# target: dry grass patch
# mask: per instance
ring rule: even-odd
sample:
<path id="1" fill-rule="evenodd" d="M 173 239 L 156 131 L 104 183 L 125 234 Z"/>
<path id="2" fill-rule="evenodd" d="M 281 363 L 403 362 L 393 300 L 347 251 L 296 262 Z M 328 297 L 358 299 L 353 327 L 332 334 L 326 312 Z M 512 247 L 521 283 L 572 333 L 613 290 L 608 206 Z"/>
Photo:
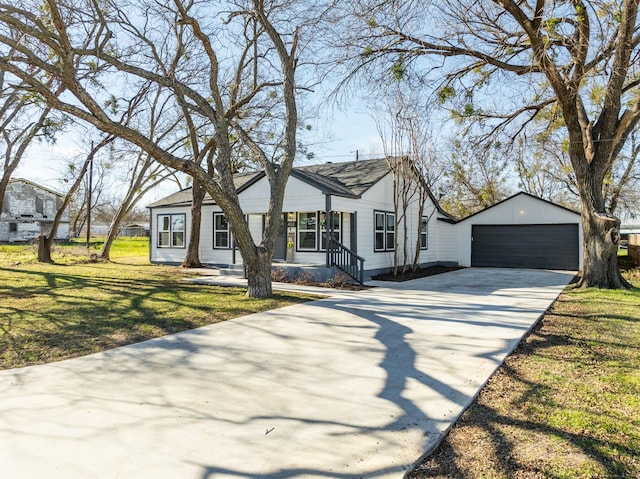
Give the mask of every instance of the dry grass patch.
<path id="1" fill-rule="evenodd" d="M 639 273 L 635 270 L 626 273 L 637 288 L 632 291 L 585 290 L 568 289 L 558 299 L 536 328 L 491 379 L 474 404 L 466 411 L 434 454 L 423 462 L 412 475 L 412 479 L 428 478 L 483 478 L 508 479 L 589 478 L 640 478 L 640 289 Z"/>

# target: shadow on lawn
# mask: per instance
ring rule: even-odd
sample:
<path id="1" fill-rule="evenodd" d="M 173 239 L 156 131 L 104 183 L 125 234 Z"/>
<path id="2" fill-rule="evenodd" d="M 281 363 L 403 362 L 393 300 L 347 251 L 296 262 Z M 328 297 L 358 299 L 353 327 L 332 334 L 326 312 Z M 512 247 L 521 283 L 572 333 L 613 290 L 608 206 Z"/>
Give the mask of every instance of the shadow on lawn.
<path id="1" fill-rule="evenodd" d="M 111 277 L 103 274 L 92 276 L 90 270 L 81 274 L 68 273 L 70 267 L 55 265 L 56 272 L 36 271 L 25 268 L 0 268 L 0 274 L 10 277 L 15 281 L 0 280 L 0 369 L 41 363 L 83 355 L 197 327 L 256 311 L 251 307 L 244 308 L 238 301 L 244 295 L 239 289 L 206 287 L 177 282 L 169 277 L 154 278 L 149 275 L 139 277 Z M 210 288 L 220 300 L 214 309 L 207 301 L 193 301 L 194 293 L 203 293 L 203 288 Z M 27 285 L 21 284 L 20 277 L 28 277 Z M 2 358 L 9 354 L 12 359 Z"/>
<path id="2" fill-rule="evenodd" d="M 526 342 L 522 342 L 474 403 L 461 418 L 450 435 L 455 434 L 453 442 L 448 437 L 407 476 L 412 479 L 434 478 L 475 479 L 480 472 L 488 477 L 523 477 L 540 479 L 574 477 L 586 477 L 580 461 L 588 458 L 598 464 L 604 475 L 598 472 L 596 477 L 616 479 L 633 479 L 638 477 L 638 443 L 640 435 L 640 423 L 612 405 L 611 410 L 597 406 L 605 399 L 596 392 L 602 388 L 598 366 L 607 362 L 620 362 L 623 358 L 616 352 L 625 347 L 629 356 L 637 356 L 638 346 L 616 341 L 587 338 L 577 330 L 574 335 L 546 332 L 541 320 Z M 577 376 L 563 377 L 561 371 L 549 381 L 534 381 L 525 377 L 518 357 L 525 357 L 533 353 L 560 364 L 568 370 L 578 370 Z M 570 380 L 576 389 L 593 387 L 591 396 L 578 398 L 579 405 L 562 400 L 553 380 L 561 381 Z M 586 424 L 579 432 L 576 427 L 551 425 L 550 417 L 563 417 L 568 411 L 584 419 Z M 567 466 L 574 455 L 574 450 L 581 459 L 574 464 L 574 475 L 555 470 L 554 460 Z M 472 464 L 479 453 L 491 464 L 486 470 L 478 471 L 479 466 Z M 623 315 L 608 317 L 637 323 L 637 318 Z M 619 431 L 629 425 L 637 431 L 629 436 Z M 634 373 L 636 368 L 616 367 L 616 371 Z M 556 316 L 584 320 L 584 316 L 560 314 Z M 604 385 L 604 393 L 614 393 L 613 386 Z M 473 454 L 463 448 L 472 446 L 480 446 Z M 524 417 L 531 407 L 538 409 L 529 417 Z M 554 448 L 563 448 L 562 454 L 554 453 Z M 551 450 L 543 444 L 551 444 Z"/>

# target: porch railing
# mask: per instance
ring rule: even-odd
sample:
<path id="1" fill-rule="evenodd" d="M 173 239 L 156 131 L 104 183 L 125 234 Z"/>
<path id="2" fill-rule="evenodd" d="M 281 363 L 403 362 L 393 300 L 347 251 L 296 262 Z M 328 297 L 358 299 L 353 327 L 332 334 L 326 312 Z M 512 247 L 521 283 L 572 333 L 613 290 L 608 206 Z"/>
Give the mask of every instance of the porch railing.
<path id="1" fill-rule="evenodd" d="M 360 284 L 364 284 L 364 258 L 363 258 L 340 243 L 330 238 L 328 255 L 329 259 L 329 266 L 334 266 L 336 267 L 348 275 Z"/>

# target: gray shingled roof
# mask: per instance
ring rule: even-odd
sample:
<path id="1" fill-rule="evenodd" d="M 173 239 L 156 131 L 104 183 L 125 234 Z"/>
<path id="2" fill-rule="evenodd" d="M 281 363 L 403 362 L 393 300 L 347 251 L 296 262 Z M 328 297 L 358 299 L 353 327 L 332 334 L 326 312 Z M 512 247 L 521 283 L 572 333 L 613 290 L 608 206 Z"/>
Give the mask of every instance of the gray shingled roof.
<path id="1" fill-rule="evenodd" d="M 358 198 L 390 172 L 387 160 L 383 159 L 365 160 L 340 163 L 328 163 L 296 167 L 292 171 L 292 176 L 317 188 L 325 194 L 353 198 Z M 191 204 L 191 188 L 187 188 L 148 205 L 149 208 L 168 206 L 186 206 Z M 263 172 L 240 174 L 235 176 L 236 187 L 239 192 L 247 188 L 264 176 Z M 208 194 L 205 198 L 205 205 L 214 203 Z"/>
<path id="2" fill-rule="evenodd" d="M 328 163 L 312 165 L 295 168 L 295 172 L 310 179 L 318 182 L 318 187 L 327 193 L 343 196 L 359 197 L 389 173 L 389 166 L 386 158 L 381 159 L 365 160 L 340 163 Z"/>

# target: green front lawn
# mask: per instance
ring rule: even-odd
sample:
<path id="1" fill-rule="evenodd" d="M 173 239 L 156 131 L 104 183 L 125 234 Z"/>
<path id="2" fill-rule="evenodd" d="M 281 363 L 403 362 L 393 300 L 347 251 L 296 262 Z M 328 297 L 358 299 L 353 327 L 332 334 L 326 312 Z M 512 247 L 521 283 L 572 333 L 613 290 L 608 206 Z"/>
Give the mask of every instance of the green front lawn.
<path id="1" fill-rule="evenodd" d="M 243 289 L 197 285 L 181 282 L 188 274 L 176 267 L 152 265 L 148 261 L 148 238 L 119 240 L 114 247 L 111 262 L 91 262 L 90 253 L 100 250 L 101 243 L 92 244 L 90 252 L 84 246 L 74 243 L 56 246 L 53 257 L 57 264 L 37 264 L 35 246 L 0 245 L 0 370 L 48 362 L 92 353 L 253 313 L 309 300 L 310 296 L 294 294 L 276 294 L 273 298 L 262 300 L 247 298 Z"/>

